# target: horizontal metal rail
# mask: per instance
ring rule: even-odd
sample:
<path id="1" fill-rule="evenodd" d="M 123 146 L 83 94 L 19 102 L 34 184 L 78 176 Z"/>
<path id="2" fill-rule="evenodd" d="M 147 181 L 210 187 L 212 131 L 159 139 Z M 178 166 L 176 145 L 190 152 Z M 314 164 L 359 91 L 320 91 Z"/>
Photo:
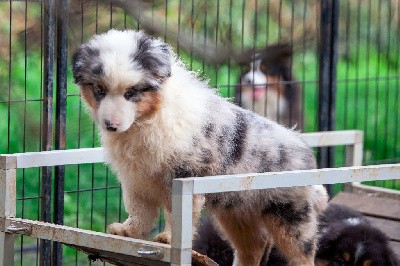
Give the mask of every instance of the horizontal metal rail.
<path id="1" fill-rule="evenodd" d="M 301 138 L 311 147 L 324 147 L 344 145 L 352 145 L 360 143 L 363 144 L 363 132 L 356 130 L 343 130 L 341 131 L 315 132 L 309 133 L 302 133 Z"/>
<path id="2" fill-rule="evenodd" d="M 125 237 L 76 228 L 37 221 L 15 218 L 3 218 L 0 222 L 0 231 L 8 233 L 16 233 L 25 235 L 36 238 L 57 241 L 61 243 L 90 248 L 102 251 L 107 251 L 127 255 L 132 255 L 145 258 L 154 257 L 161 261 L 170 262 L 170 245 L 160 243 Z"/>
<path id="3" fill-rule="evenodd" d="M 191 265 L 192 226 L 192 199 L 194 194 L 217 193 L 219 192 L 294 186 L 302 186 L 316 184 L 325 184 L 391 179 L 398 178 L 400 170 L 397 165 L 389 165 L 315 170 L 271 173 L 238 174 L 240 175 L 178 179 L 173 181 L 173 196 L 172 245 L 168 245 L 85 230 L 81 229 L 35 221 L 15 218 L 15 205 L 16 201 L 15 190 L 16 169 L 46 166 L 68 165 L 92 163 L 101 163 L 105 161 L 106 155 L 103 148 L 89 148 L 85 149 L 78 149 L 23 153 L 8 155 L 0 155 L 0 263 L 13 261 L 13 235 L 17 233 L 48 240 L 52 240 L 67 244 L 140 257 L 157 254 L 153 259 L 172 263 L 172 265 Z M 363 132 L 354 130 L 344 131 L 309 133 L 300 134 L 304 141 L 311 147 L 317 147 L 346 145 L 347 165 L 360 165 L 362 157 L 362 146 Z"/>
<path id="4" fill-rule="evenodd" d="M 190 195 L 250 190 L 290 187 L 341 183 L 396 179 L 400 179 L 400 164 L 388 164 L 384 165 L 359 166 L 351 167 L 331 168 L 280 172 L 260 173 L 255 173 L 215 176 L 201 177 L 181 178 L 173 180 L 173 193 L 179 195 Z"/>
<path id="5" fill-rule="evenodd" d="M 93 163 L 103 163 L 105 160 L 105 153 L 103 148 L 99 147 L 100 148 L 84 148 L 80 149 L 58 150 L 38 152 L 19 153 L 7 155 L 0 155 L 0 168 L 7 169 L 18 168 L 29 168 L 47 166 L 67 165 L 71 165 Z"/>
<path id="6" fill-rule="evenodd" d="M 360 166 L 337 168 L 308 170 L 284 172 L 229 175 L 223 176 L 183 178 L 173 180 L 173 186 L 172 217 L 175 217 L 172 221 L 172 265 L 191 265 L 192 231 L 191 215 L 193 195 L 200 194 L 215 193 L 261 189 L 268 189 L 273 188 L 327 184 L 381 180 L 400 179 L 400 164 L 392 164 L 390 165 Z"/>
<path id="7" fill-rule="evenodd" d="M 101 163 L 105 161 L 105 152 L 103 148 L 99 147 L 100 148 L 87 148 L 63 150 L 58 150 L 39 152 L 18 153 L 14 154 L 0 155 L 0 169 L 29 168 L 47 166 L 49 166 L 95 163 Z M 345 145 L 353 145 L 358 143 L 362 144 L 363 132 L 355 130 L 345 130 L 341 131 L 322 132 L 308 133 L 302 133 L 301 136 L 305 143 L 312 147 L 319 147 Z"/>

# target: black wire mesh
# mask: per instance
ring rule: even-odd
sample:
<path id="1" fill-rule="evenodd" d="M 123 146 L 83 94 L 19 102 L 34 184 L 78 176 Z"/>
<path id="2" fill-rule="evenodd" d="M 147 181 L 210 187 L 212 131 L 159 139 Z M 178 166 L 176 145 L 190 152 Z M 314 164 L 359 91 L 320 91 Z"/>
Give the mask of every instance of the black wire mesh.
<path id="1" fill-rule="evenodd" d="M 297 124 L 304 132 L 316 131 L 318 127 L 318 84 L 320 63 L 318 57 L 320 34 L 320 10 L 319 1 L 255 0 L 226 0 L 208 1 L 156 0 L 126 1 L 123 5 L 118 1 L 84 0 L 70 0 L 68 8 L 68 55 L 81 43 L 87 41 L 93 34 L 106 32 L 109 28 L 145 29 L 149 33 L 164 39 L 173 46 L 176 52 L 189 67 L 210 81 L 211 86 L 219 89 L 220 94 L 233 100 L 242 97 L 240 77 L 253 60 L 253 56 L 266 48 L 277 44 L 290 46 L 290 52 L 278 72 L 271 70 L 270 61 L 275 66 L 279 63 L 269 54 L 265 62 L 269 69 L 266 87 L 277 92 L 295 87 L 298 92 L 298 120 L 290 119 L 289 125 Z M 364 164 L 400 163 L 399 122 L 399 65 L 400 1 L 347 0 L 340 2 L 337 76 L 336 91 L 336 129 L 359 129 L 365 132 Z M 3 119 L 1 123 L 0 153 L 41 151 L 43 143 L 43 87 L 45 46 L 49 44 L 44 41 L 44 1 L 1 1 L 0 6 L 0 91 L 0 115 Z M 65 190 L 63 194 L 64 207 L 59 210 L 54 209 L 54 196 L 51 210 L 63 213 L 64 224 L 104 232 L 108 223 L 125 220 L 126 216 L 121 199 L 121 190 L 112 172 L 103 165 L 91 165 L 69 166 L 65 168 Z M 67 73 L 66 110 L 66 149 L 100 146 L 95 126 L 85 111 L 68 67 Z M 18 217 L 40 220 L 42 211 L 42 169 L 28 169 L 18 172 L 18 190 L 17 213 Z M 15 260 L 17 265 L 40 264 L 39 241 L 27 237 L 18 237 L 15 246 Z M 85 255 L 64 246 L 62 260 L 65 265 L 98 264 L 89 262 Z M 335 148 L 335 166 L 344 166 L 344 148 Z M 394 180 L 375 182 L 370 184 L 399 190 L 399 183 Z M 250 108 L 255 108 L 258 103 L 255 98 L 250 98 Z M 162 214 L 159 222 L 155 226 L 155 232 L 162 229 Z M 255 95 L 256 85 L 251 84 L 250 96 Z M 263 112 L 265 116 L 268 102 L 263 98 Z M 288 95 L 278 93 L 277 102 Z M 289 79 L 284 79 L 282 72 L 289 73 Z M 55 123 L 56 119 L 54 114 L 51 123 Z M 282 119 L 278 111 L 277 119 Z"/>

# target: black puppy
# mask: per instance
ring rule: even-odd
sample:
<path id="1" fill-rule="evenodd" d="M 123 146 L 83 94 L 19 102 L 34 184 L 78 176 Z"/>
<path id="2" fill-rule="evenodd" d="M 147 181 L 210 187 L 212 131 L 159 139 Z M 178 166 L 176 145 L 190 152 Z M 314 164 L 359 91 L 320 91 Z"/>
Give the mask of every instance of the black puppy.
<path id="1" fill-rule="evenodd" d="M 320 221 L 318 239 L 319 243 L 316 256 L 316 265 L 337 266 L 345 265 L 370 266 L 395 266 L 400 265 L 396 256 L 391 249 L 389 245 L 389 239 L 378 229 L 372 226 L 366 218 L 360 213 L 343 205 L 330 204 L 320 217 Z M 194 249 L 199 252 L 208 256 L 221 266 L 232 265 L 233 261 L 233 252 L 228 242 L 222 239 L 209 219 L 205 219 L 201 224 L 198 231 L 198 237 L 194 243 Z M 289 265 L 277 249 L 272 248 L 269 258 L 263 258 L 261 265 L 275 266 L 282 265 L 280 266 Z"/>
<path id="2" fill-rule="evenodd" d="M 327 261 L 321 265 L 349 265 L 372 266 L 390 266 L 399 265 L 397 258 L 389 246 L 389 239 L 378 229 L 372 226 L 366 218 L 358 212 L 345 206 L 334 204 L 330 204 L 324 213 L 320 218 L 319 235 L 318 233 L 319 245 L 317 253 L 317 258 Z"/>

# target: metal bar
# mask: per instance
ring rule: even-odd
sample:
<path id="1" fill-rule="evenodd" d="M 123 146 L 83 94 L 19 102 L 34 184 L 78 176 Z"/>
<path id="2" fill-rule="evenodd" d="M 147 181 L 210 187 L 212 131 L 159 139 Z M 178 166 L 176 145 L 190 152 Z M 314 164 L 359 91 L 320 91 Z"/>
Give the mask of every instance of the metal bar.
<path id="1" fill-rule="evenodd" d="M 173 183 L 172 206 L 172 225 L 171 232 L 172 230 L 171 259 L 171 265 L 191 265 L 192 237 L 192 226 L 193 181 L 174 180 Z"/>
<path id="2" fill-rule="evenodd" d="M 221 193 L 221 192 L 240 191 L 254 189 L 264 189 L 282 187 L 305 186 L 309 185 L 326 184 L 367 181 L 370 180 L 383 180 L 400 178 L 400 164 L 394 165 L 364 166 L 330 169 L 320 169 L 297 171 L 275 173 L 253 174 L 243 174 L 227 176 L 198 177 L 177 179 L 173 180 L 172 211 L 172 235 L 171 258 L 171 265 L 190 265 L 191 263 L 192 212 L 192 202 L 194 194 Z"/>
<path id="3" fill-rule="evenodd" d="M 330 67 L 331 69 L 332 29 L 332 0 L 326 1 L 321 1 L 321 17 L 319 49 L 320 53 L 319 58 L 320 65 L 319 76 L 319 105 L 318 112 L 319 114 L 318 119 L 318 131 L 326 131 L 331 130 L 332 125 L 330 120 L 331 88 L 331 74 Z M 319 163 L 324 164 L 328 163 L 327 162 L 327 152 L 321 152 L 319 156 L 322 161 Z"/>
<path id="4" fill-rule="evenodd" d="M 335 119 L 336 115 L 335 110 L 336 84 L 337 51 L 338 24 L 339 4 L 337 0 L 321 1 L 321 20 L 320 45 L 319 49 L 320 53 L 319 90 L 318 123 L 318 131 L 331 131 L 335 129 Z M 317 158 L 320 168 L 334 167 L 334 149 L 331 147 L 318 149 Z M 327 186 L 328 193 L 332 197 L 333 191 L 331 186 Z"/>
<path id="5" fill-rule="evenodd" d="M 16 158 L 16 168 L 28 168 L 46 166 L 67 165 L 76 164 L 97 163 L 101 163 L 105 161 L 105 156 L 103 148 L 84 148 L 80 149 L 60 150 L 37 152 L 20 153 L 9 155 Z M 0 155 L 0 165 L 2 158 Z"/>
<path id="6" fill-rule="evenodd" d="M 336 126 L 336 107 L 337 73 L 338 49 L 339 27 L 339 0 L 332 0 L 332 25 L 331 32 L 332 36 L 331 41 L 331 49 L 330 72 L 330 126 L 330 130 L 335 130 Z M 333 161 L 333 156 L 332 159 Z"/>
<path id="7" fill-rule="evenodd" d="M 323 147 L 330 146 L 351 145 L 358 144 L 362 146 L 363 144 L 363 132 L 358 130 L 343 130 L 341 131 L 327 131 L 323 132 L 303 133 L 300 135 L 304 142 L 311 147 Z"/>
<path id="8" fill-rule="evenodd" d="M 357 141 L 352 145 L 347 145 L 345 151 L 345 160 L 346 166 L 350 167 L 351 166 L 360 166 L 362 165 L 363 155 L 363 132 L 358 132 L 358 141 Z M 351 183 L 345 184 L 344 189 L 345 191 L 349 191 L 349 192 L 353 191 L 353 188 L 358 186 L 361 184 L 358 182 L 353 182 Z"/>
<path id="9" fill-rule="evenodd" d="M 0 231 L 0 265 L 14 265 L 14 238 L 15 240 L 14 234 L 6 233 L 2 231 Z"/>
<path id="10" fill-rule="evenodd" d="M 140 257 L 140 251 L 143 252 L 147 250 L 157 251 L 158 260 L 168 262 L 170 261 L 170 245 L 154 242 L 109 234 L 87 230 L 61 225 L 57 225 L 39 221 L 34 221 L 26 219 L 14 218 L 7 218 L 5 222 L 6 233 L 12 231 L 7 229 L 11 226 L 14 232 L 19 228 L 24 228 L 18 234 L 28 235 L 31 237 L 56 241 L 67 244 L 91 248 L 101 251 L 103 250 L 120 254 L 137 256 Z M 148 257 L 147 255 L 143 255 L 143 257 Z"/>
<path id="11" fill-rule="evenodd" d="M 268 173 L 258 173 L 230 175 L 207 177 L 197 177 L 181 179 L 175 179 L 184 182 L 193 182 L 193 194 L 201 194 L 248 190 L 253 189 L 264 189 L 282 187 L 304 186 L 324 184 L 331 184 L 353 182 L 358 182 L 378 180 L 385 180 L 400 179 L 400 164 L 388 164 L 384 165 L 362 166 L 335 168 L 318 169 Z"/>
<path id="12" fill-rule="evenodd" d="M 55 0 L 48 0 L 43 1 L 44 13 L 44 64 L 43 107 L 42 138 L 42 150 L 47 151 L 52 150 L 53 140 L 53 127 L 52 123 L 53 111 L 53 79 L 54 59 L 55 45 L 54 45 L 56 25 L 55 20 Z M 52 172 L 50 167 L 43 167 L 42 172 L 42 189 L 41 193 L 42 197 L 41 204 L 41 219 L 46 222 L 51 222 L 51 180 Z M 43 239 L 40 243 L 40 265 L 51 265 L 51 243 Z"/>
<path id="13" fill-rule="evenodd" d="M 8 164 L 7 167 L 22 168 L 28 168 L 44 166 L 69 165 L 74 164 L 101 163 L 105 161 L 105 153 L 103 148 L 82 148 L 80 149 L 58 150 L 38 152 L 18 153 L 6 156 L 0 156 L 0 166 Z M 301 138 L 311 147 L 335 146 L 342 145 L 351 145 L 357 143 L 362 145 L 363 137 L 362 131 L 352 130 L 344 130 L 342 131 L 326 132 L 304 133 L 300 134 Z M 6 161 L 6 158 L 15 158 L 15 161 Z"/>
<path id="14" fill-rule="evenodd" d="M 16 211 L 16 169 L 11 169 L 1 168 L 0 171 L 0 265 L 14 265 L 14 235 L 5 232 L 4 227 L 4 223 L 5 218 L 11 217 L 15 217 Z M 11 160 L 12 160 L 12 158 L 8 158 Z"/>
<path id="15" fill-rule="evenodd" d="M 0 217 L 15 217 L 16 209 L 16 169 L 10 169 L 6 170 L 4 169 L 0 169 Z"/>
<path id="16" fill-rule="evenodd" d="M 355 143 L 354 145 L 350 145 L 346 146 L 346 166 L 360 166 L 362 165 L 363 153 L 363 144 L 361 143 Z"/>
<path id="17" fill-rule="evenodd" d="M 57 72 L 56 111 L 56 117 L 55 148 L 58 150 L 64 150 L 66 147 L 66 129 L 67 79 L 67 49 L 68 45 L 67 36 L 67 28 L 68 0 L 61 0 L 57 2 Z M 54 198 L 54 213 L 53 222 L 56 224 L 63 224 L 64 220 L 64 185 L 65 165 L 55 166 Z M 53 264 L 62 266 L 62 245 L 54 241 L 53 246 Z"/>

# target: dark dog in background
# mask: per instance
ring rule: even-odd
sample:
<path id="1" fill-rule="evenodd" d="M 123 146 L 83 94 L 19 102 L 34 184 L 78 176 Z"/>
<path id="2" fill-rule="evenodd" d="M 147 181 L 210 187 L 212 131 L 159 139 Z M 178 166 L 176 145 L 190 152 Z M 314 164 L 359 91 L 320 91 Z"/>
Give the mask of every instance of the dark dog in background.
<path id="1" fill-rule="evenodd" d="M 243 72 L 239 79 L 239 86 L 237 86 L 235 93 L 235 103 L 246 109 L 252 110 L 260 115 L 265 116 L 282 124 L 288 127 L 296 126 L 296 128 L 301 129 L 303 120 L 301 110 L 301 95 L 300 88 L 294 79 L 292 73 L 291 65 L 292 57 L 292 48 L 290 45 L 280 44 L 269 46 L 261 50 L 246 51 L 239 58 L 238 63 L 243 66 Z"/>
<path id="2" fill-rule="evenodd" d="M 399 265 L 398 259 L 389 246 L 389 239 L 378 229 L 372 226 L 366 218 L 358 212 L 343 205 L 330 204 L 320 217 L 320 221 L 318 239 L 318 247 L 315 261 L 316 265 L 325 266 L 355 265 L 364 266 L 395 266 Z M 200 226 L 198 230 L 198 237 L 194 243 L 194 249 L 199 252 L 208 256 L 221 266 L 232 265 L 233 259 L 233 252 L 228 242 L 220 237 L 219 233 L 214 227 L 210 219 L 205 219 Z M 272 248 L 269 258 L 264 257 L 260 265 L 267 266 L 289 265 L 277 249 Z"/>
<path id="3" fill-rule="evenodd" d="M 387 236 L 377 228 L 373 227 L 367 219 L 363 215 L 356 211 L 345 206 L 334 204 L 330 204 L 324 213 L 320 218 L 319 232 L 318 236 L 319 247 L 317 253 L 317 257 L 321 261 L 316 265 L 327 265 L 331 266 L 340 265 L 379 266 L 392 266 L 399 265 L 399 261 L 389 246 L 389 240 Z"/>

